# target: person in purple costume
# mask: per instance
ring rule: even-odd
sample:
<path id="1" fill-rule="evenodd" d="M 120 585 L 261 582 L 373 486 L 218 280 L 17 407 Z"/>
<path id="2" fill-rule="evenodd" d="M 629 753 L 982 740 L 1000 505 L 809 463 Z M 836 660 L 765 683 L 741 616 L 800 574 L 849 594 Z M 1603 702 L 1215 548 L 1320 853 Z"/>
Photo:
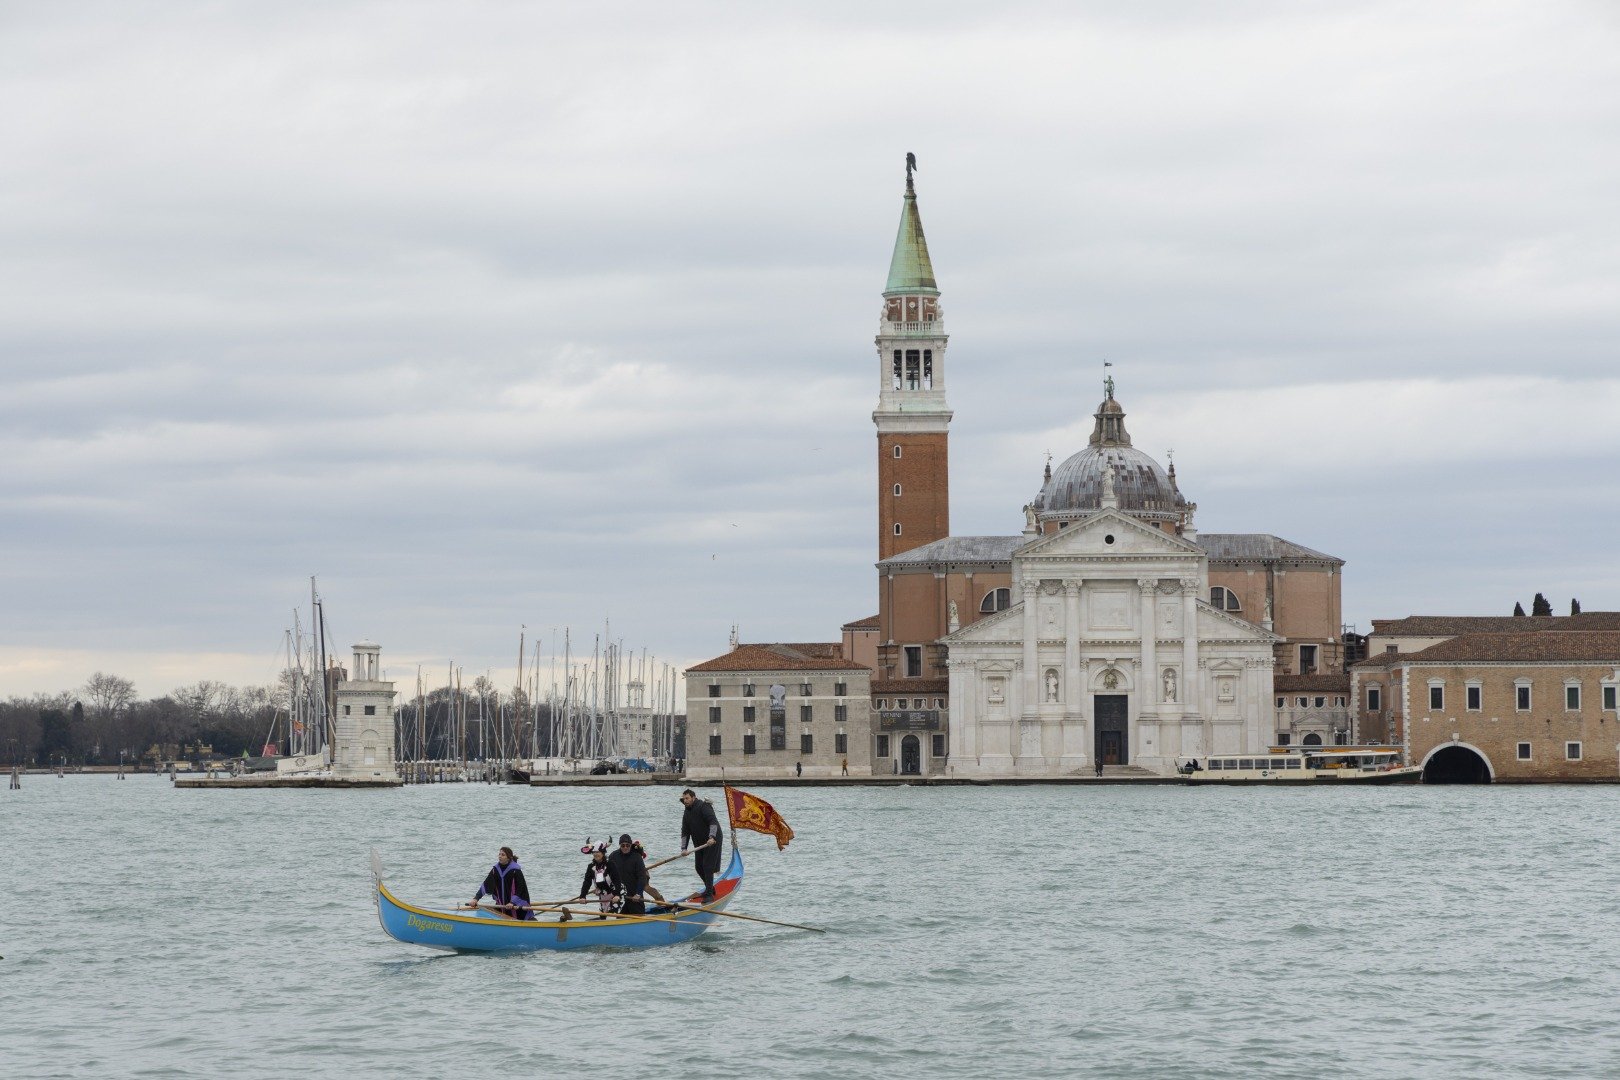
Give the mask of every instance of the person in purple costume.
<path id="1" fill-rule="evenodd" d="M 533 918 L 528 888 L 519 861 L 510 847 L 501 847 L 496 861 L 468 907 L 476 907 L 480 899 L 487 895 L 494 901 L 496 909 L 514 918 L 525 920 Z"/>

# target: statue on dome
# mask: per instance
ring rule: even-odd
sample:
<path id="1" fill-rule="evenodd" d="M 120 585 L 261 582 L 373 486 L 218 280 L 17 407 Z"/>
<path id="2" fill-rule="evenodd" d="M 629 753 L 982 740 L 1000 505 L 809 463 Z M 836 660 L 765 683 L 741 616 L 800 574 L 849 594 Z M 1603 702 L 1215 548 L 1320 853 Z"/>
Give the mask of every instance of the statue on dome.
<path id="1" fill-rule="evenodd" d="M 915 155 L 911 152 L 907 152 L 906 157 L 906 178 L 908 189 L 912 186 L 913 180 L 913 173 L 917 168 Z"/>

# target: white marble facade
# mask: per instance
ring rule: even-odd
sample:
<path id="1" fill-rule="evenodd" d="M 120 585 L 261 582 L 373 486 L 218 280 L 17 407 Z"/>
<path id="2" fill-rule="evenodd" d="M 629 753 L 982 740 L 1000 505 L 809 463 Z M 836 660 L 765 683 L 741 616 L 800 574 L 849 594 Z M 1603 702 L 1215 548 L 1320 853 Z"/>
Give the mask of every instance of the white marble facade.
<path id="1" fill-rule="evenodd" d="M 959 776 L 1065 776 L 1092 770 L 1096 759 L 1168 773 L 1189 757 L 1262 750 L 1271 740 L 1273 633 L 1209 606 L 1207 556 L 1198 545 L 1107 507 L 1051 535 L 1034 536 L 1013 555 L 1013 607 L 945 636 L 949 651 L 951 716 L 949 772 Z"/>

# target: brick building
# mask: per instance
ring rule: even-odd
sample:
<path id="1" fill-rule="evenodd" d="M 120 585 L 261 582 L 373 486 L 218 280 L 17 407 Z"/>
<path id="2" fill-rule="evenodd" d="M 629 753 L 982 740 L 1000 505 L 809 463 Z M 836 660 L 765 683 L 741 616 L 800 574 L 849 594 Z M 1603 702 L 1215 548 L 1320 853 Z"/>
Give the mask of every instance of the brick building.
<path id="1" fill-rule="evenodd" d="M 869 710 L 870 670 L 844 658 L 841 643 L 739 644 L 726 654 L 686 669 L 688 777 L 701 778 L 745 778 L 791 775 L 799 763 L 808 777 L 841 775 L 845 763 L 853 775 L 871 775 L 873 743 Z"/>
<path id="2" fill-rule="evenodd" d="M 1440 782 L 1620 780 L 1620 729 L 1616 711 L 1620 682 L 1620 631 L 1543 629 L 1520 633 L 1482 633 L 1456 636 L 1413 653 L 1387 653 L 1355 667 L 1355 681 L 1363 694 L 1375 686 L 1396 703 L 1394 728 L 1410 762 L 1425 766 L 1425 780 Z"/>

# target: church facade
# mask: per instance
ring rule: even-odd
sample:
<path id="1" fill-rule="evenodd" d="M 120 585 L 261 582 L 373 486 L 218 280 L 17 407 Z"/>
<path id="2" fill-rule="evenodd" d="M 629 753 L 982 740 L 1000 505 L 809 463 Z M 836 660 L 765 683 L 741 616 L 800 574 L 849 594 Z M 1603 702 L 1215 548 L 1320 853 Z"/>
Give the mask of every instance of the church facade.
<path id="1" fill-rule="evenodd" d="M 1107 380 L 1089 444 L 1043 476 L 1041 489 L 1023 509 L 1023 532 L 1013 536 L 952 536 L 949 527 L 949 468 L 944 315 L 910 173 L 876 337 L 881 392 L 873 417 L 878 443 L 878 617 L 846 625 L 845 639 L 875 658 L 872 688 L 873 771 L 972 777 L 1057 777 L 1089 773 L 1099 765 L 1169 772 L 1188 758 L 1261 749 L 1287 735 L 1275 730 L 1274 672 L 1307 675 L 1338 669 L 1341 559 L 1268 534 L 1199 534 L 1175 474 L 1132 445 L 1112 379 Z"/>

